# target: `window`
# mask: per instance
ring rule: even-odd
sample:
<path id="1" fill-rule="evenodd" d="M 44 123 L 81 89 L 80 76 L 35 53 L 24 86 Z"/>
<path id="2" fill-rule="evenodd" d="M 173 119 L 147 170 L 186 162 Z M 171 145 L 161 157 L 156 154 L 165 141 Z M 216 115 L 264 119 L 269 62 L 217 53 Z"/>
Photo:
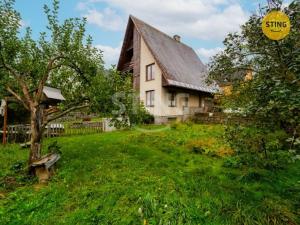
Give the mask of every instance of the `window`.
<path id="1" fill-rule="evenodd" d="M 204 108 L 205 104 L 205 98 L 200 96 L 199 97 L 199 107 Z"/>
<path id="2" fill-rule="evenodd" d="M 150 90 L 152 91 L 146 91 L 146 106 L 149 107 L 154 107 L 154 94 L 155 94 L 154 90 Z"/>
<path id="3" fill-rule="evenodd" d="M 154 64 L 147 65 L 146 68 L 146 81 L 149 81 L 154 80 L 155 76 L 154 78 L 154 65 L 156 64 L 152 63 Z"/>
<path id="4" fill-rule="evenodd" d="M 184 98 L 184 107 L 188 107 L 189 99 L 188 95 L 187 97 L 186 95 Z"/>
<path id="5" fill-rule="evenodd" d="M 176 93 L 174 92 L 170 92 L 169 95 L 169 107 L 176 107 Z"/>

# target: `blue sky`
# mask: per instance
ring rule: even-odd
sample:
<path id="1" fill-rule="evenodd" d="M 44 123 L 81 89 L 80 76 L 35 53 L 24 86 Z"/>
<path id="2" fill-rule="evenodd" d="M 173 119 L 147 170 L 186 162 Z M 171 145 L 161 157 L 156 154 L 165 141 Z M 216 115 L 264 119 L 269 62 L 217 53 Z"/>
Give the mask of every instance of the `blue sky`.
<path id="1" fill-rule="evenodd" d="M 244 23 L 251 14 L 257 12 L 260 3 L 262 5 L 266 4 L 267 0 L 145 0 L 141 1 L 135 0 L 61 0 L 60 5 L 60 20 L 71 17 L 86 17 L 88 21 L 87 28 L 87 33 L 93 37 L 94 45 L 104 51 L 104 58 L 106 65 L 116 64 L 119 54 L 129 14 L 133 15 L 156 27 L 162 31 L 172 36 L 176 34 L 180 35 L 183 42 L 195 49 L 201 60 L 206 63 L 209 61 L 209 57 L 215 54 L 223 48 L 222 41 L 228 32 L 238 31 L 240 25 Z M 43 4 L 51 4 L 51 0 L 16 0 L 16 9 L 21 13 L 22 19 L 22 29 L 28 25 L 32 28 L 34 37 L 38 37 L 40 31 L 45 31 L 46 22 L 46 18 L 43 12 Z"/>

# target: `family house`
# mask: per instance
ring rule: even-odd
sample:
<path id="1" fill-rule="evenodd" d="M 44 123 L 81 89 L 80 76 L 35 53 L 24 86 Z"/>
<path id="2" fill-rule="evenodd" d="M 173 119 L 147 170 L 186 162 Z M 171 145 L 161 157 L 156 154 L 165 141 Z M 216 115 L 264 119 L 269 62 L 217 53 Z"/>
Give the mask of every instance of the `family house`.
<path id="1" fill-rule="evenodd" d="M 169 120 L 184 120 L 196 112 L 209 112 L 212 107 L 213 94 L 217 92 L 216 86 L 206 84 L 205 80 L 207 75 L 207 71 L 205 66 L 198 57 L 193 49 L 181 42 L 180 36 L 176 35 L 173 38 L 133 16 L 130 16 L 128 22 L 118 64 L 117 69 L 123 73 L 129 72 L 132 73 L 132 80 L 134 89 L 139 93 L 139 98 L 144 104 L 146 108 L 154 117 L 156 123 L 163 123 Z"/>
<path id="2" fill-rule="evenodd" d="M 248 80 L 249 81 L 253 79 L 253 73 L 251 69 L 247 69 L 249 70 L 241 70 L 236 72 L 231 75 L 230 80 L 225 79 L 224 81 L 218 81 L 218 85 L 220 89 L 220 94 L 224 96 L 228 96 L 232 94 L 233 86 L 233 82 L 237 82 L 241 85 L 245 84 Z"/>

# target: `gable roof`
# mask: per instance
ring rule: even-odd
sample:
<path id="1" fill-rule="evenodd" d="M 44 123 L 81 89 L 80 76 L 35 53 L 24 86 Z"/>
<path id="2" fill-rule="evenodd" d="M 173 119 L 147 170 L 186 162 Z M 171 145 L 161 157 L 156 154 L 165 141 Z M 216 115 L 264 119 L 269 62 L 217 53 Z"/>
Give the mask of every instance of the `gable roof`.
<path id="1" fill-rule="evenodd" d="M 218 89 L 212 85 L 208 86 L 205 81 L 207 74 L 207 70 L 205 65 L 201 61 L 193 49 L 186 45 L 173 39 L 173 38 L 144 22 L 131 15 L 129 18 L 129 22 L 132 21 L 136 28 L 138 32 L 144 40 L 146 44 L 159 66 L 163 73 L 164 82 L 164 86 L 175 86 L 190 89 L 206 92 L 213 93 L 217 92 Z"/>
<path id="2" fill-rule="evenodd" d="M 47 98 L 51 99 L 64 101 L 65 99 L 61 93 L 61 90 L 59 89 L 54 88 L 46 86 L 44 86 L 43 91 L 43 92 Z"/>

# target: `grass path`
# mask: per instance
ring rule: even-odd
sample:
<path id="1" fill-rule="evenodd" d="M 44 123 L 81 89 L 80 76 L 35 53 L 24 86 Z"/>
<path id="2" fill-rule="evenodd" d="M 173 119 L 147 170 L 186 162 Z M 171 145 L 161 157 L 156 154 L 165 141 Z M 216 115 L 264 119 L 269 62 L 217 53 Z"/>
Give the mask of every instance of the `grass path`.
<path id="1" fill-rule="evenodd" d="M 244 168 L 240 169 L 226 168 L 222 166 L 227 156 L 221 157 L 228 148 L 222 138 L 223 130 L 222 126 L 178 125 L 167 131 L 155 132 L 126 131 L 92 135 L 58 138 L 57 140 L 62 149 L 62 158 L 58 166 L 57 172 L 47 187 L 37 187 L 35 181 L 29 180 L 11 167 L 19 161 L 26 160 L 28 153 L 14 145 L 0 148 L 0 214 L 0 224 L 141 224 L 145 223 L 152 224 L 203 224 L 207 225 L 228 224 L 299 224 L 300 188 L 300 167 L 299 163 L 291 165 L 288 170 L 275 173 L 267 171 Z M 3 181 L 9 177 L 16 177 L 16 181 L 10 186 Z M 198 155 L 194 151 L 201 147 L 206 152 Z M 46 140 L 45 146 L 54 140 Z"/>

